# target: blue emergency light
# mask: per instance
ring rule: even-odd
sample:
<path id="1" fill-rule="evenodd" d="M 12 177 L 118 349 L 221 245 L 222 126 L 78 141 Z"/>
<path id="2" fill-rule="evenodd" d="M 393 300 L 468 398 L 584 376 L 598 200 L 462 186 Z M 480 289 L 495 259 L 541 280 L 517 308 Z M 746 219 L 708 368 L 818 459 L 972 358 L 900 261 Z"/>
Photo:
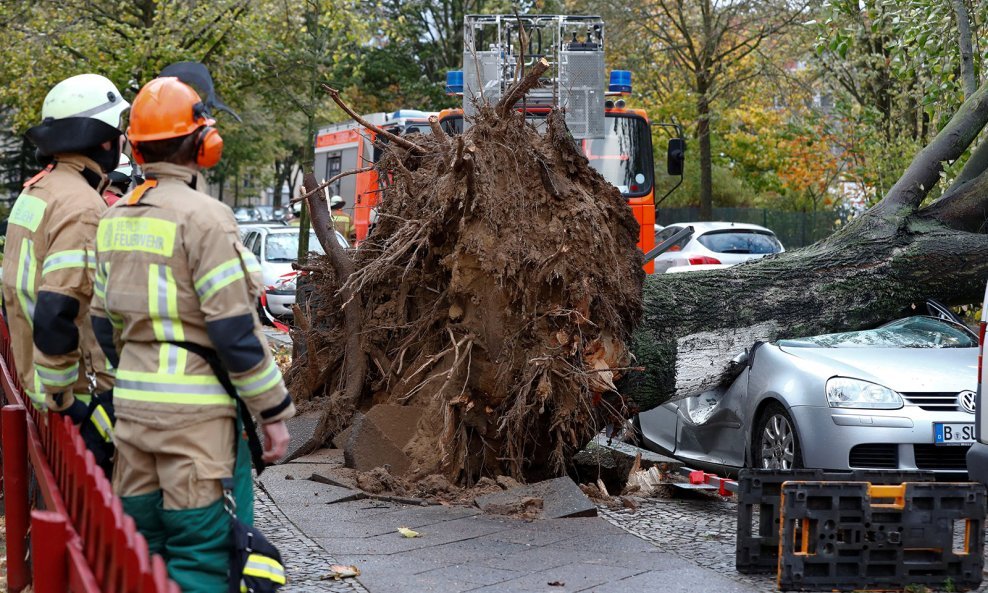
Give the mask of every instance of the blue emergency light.
<path id="1" fill-rule="evenodd" d="M 448 71 L 446 81 L 446 95 L 455 95 L 462 94 L 464 85 L 463 80 L 463 71 Z"/>
<path id="2" fill-rule="evenodd" d="M 630 71 L 620 70 L 611 70 L 608 91 L 611 93 L 630 94 L 632 92 L 631 73 Z"/>

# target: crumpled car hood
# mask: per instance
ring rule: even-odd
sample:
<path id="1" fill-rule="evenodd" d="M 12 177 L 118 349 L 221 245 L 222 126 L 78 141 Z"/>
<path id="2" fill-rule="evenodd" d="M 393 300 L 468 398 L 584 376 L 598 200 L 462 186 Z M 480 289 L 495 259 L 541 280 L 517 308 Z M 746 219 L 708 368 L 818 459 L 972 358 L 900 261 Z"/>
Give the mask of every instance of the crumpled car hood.
<path id="1" fill-rule="evenodd" d="M 832 371 L 832 376 L 841 376 L 861 379 L 874 382 L 900 392 L 954 392 L 976 389 L 978 348 L 824 348 L 780 346 L 781 351 L 819 366 L 818 372 Z"/>

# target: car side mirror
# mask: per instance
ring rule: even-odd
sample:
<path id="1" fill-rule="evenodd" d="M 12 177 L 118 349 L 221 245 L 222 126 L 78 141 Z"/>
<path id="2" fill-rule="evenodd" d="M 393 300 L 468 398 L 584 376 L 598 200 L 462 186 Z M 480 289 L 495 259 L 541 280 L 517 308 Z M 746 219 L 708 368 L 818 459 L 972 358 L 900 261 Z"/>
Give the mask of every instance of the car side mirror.
<path id="1" fill-rule="evenodd" d="M 667 152 L 667 173 L 671 176 L 682 176 L 684 168 L 686 144 L 684 138 L 671 138 L 668 143 Z"/>

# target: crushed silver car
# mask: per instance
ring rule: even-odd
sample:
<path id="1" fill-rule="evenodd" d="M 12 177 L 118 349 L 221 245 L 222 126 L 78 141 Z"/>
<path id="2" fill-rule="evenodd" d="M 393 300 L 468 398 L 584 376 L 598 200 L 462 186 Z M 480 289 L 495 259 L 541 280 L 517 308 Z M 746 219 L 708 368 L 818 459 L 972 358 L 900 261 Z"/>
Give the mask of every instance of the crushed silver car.
<path id="1" fill-rule="evenodd" d="M 742 357 L 743 369 L 730 386 L 660 406 L 637 417 L 644 444 L 702 469 L 731 472 L 742 467 L 785 469 L 805 467 L 831 470 L 868 469 L 930 470 L 948 473 L 964 473 L 966 451 L 974 441 L 974 396 L 977 385 L 978 337 L 956 320 L 914 315 L 874 329 L 758 344 Z"/>

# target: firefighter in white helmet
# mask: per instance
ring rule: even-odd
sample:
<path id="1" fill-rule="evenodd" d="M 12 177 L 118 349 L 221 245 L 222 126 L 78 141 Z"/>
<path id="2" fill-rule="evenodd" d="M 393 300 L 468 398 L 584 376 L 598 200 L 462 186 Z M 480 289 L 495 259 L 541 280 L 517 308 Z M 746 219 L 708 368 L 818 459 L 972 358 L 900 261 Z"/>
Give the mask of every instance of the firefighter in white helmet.
<path id="1" fill-rule="evenodd" d="M 107 208 L 100 194 L 107 182 L 106 174 L 118 166 L 123 137 L 119 128 L 121 114 L 130 106 L 110 80 L 97 74 L 82 74 L 66 79 L 54 86 L 47 95 L 42 106 L 42 122 L 28 130 L 26 136 L 37 148 L 37 156 L 45 168 L 26 183 L 10 214 L 3 269 L 3 295 L 17 369 L 22 386 L 35 406 L 69 415 L 81 428 L 85 439 L 106 470 L 111 456 L 112 368 L 98 346 L 89 318 L 89 308 L 94 286 L 94 247 L 99 216 Z"/>
<path id="2" fill-rule="evenodd" d="M 334 228 L 349 240 L 353 240 L 355 236 L 354 228 L 351 217 L 344 212 L 344 208 L 347 202 L 339 195 L 333 195 L 330 201 L 330 206 Z"/>

